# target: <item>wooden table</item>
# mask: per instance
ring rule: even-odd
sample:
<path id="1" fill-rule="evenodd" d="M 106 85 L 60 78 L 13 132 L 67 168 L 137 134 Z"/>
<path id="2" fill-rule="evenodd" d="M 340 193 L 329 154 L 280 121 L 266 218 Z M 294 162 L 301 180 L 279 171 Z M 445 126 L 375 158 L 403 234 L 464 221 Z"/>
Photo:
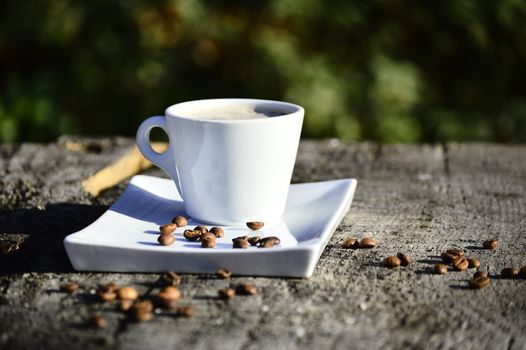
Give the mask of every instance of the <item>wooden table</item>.
<path id="1" fill-rule="evenodd" d="M 108 348 L 141 349 L 145 348 L 210 349 L 370 349 L 411 348 L 444 349 L 453 348 L 526 349 L 526 279 L 500 279 L 501 268 L 526 265 L 526 147 L 488 144 L 404 145 L 380 145 L 372 143 L 344 143 L 337 140 L 302 141 L 293 178 L 294 183 L 349 177 L 357 178 L 359 183 L 351 209 L 325 249 L 311 279 L 254 278 L 238 277 L 223 281 L 212 276 L 183 275 L 180 289 L 184 293 L 179 305 L 192 305 L 196 314 L 190 318 L 175 317 L 172 313 L 158 314 L 151 322 L 138 323 L 128 322 L 112 303 L 98 303 L 92 293 L 98 284 L 112 281 L 121 285 L 131 285 L 144 294 L 160 276 L 153 274 L 78 273 L 72 270 L 61 242 L 65 236 L 86 226 L 100 216 L 125 188 L 125 182 L 93 199 L 83 191 L 79 182 L 127 152 L 134 140 L 122 138 L 92 139 L 67 137 L 51 144 L 0 145 L 0 243 L 19 242 L 19 249 L 7 254 L 0 253 L 0 348 Z M 469 289 L 468 282 L 474 271 L 449 273 L 443 277 L 430 272 L 441 252 L 452 247 L 464 248 L 469 257 L 478 257 L 491 277 L 491 284 L 483 290 Z M 258 287 L 257 295 L 225 302 L 216 297 L 218 288 L 249 281 Z M 340 248 L 341 241 L 348 236 L 374 236 L 379 243 L 373 250 L 348 250 Z M 407 268 L 388 269 L 380 265 L 383 258 L 398 252 L 409 254 L 414 262 Z M 102 314 L 108 321 L 108 328 L 98 330 L 85 324 L 93 314 Z M 72 295 L 59 292 L 59 284 L 77 280 L 83 287 Z M 496 251 L 481 249 L 482 241 L 491 238 L 500 239 Z M 72 141 L 85 146 L 76 150 L 66 146 Z M 161 170 L 153 169 L 146 173 L 161 176 Z"/>

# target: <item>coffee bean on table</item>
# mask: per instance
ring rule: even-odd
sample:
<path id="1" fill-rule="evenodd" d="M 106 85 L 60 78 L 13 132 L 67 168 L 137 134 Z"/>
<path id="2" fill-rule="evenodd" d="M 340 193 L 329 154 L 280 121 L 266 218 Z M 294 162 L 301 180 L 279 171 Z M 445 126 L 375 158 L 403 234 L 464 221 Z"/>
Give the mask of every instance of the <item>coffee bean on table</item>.
<path id="1" fill-rule="evenodd" d="M 177 313 L 179 316 L 190 317 L 192 316 L 194 312 L 192 307 L 188 306 L 184 306 L 186 307 L 181 307 L 177 309 Z"/>
<path id="2" fill-rule="evenodd" d="M 162 275 L 162 278 L 165 283 L 166 284 L 171 286 L 178 287 L 179 286 L 181 281 L 181 277 L 174 272 L 170 272 L 172 271 L 168 272 L 167 272 Z"/>
<path id="3" fill-rule="evenodd" d="M 203 234 L 208 232 L 208 229 L 204 226 L 203 226 L 199 225 L 201 226 L 197 226 L 193 229 L 198 231 L 202 232 L 200 233 Z"/>
<path id="4" fill-rule="evenodd" d="M 498 245 L 498 240 L 496 239 L 491 239 L 483 242 L 483 248 L 488 249 L 496 250 Z"/>
<path id="5" fill-rule="evenodd" d="M 212 233 L 208 232 L 206 233 L 201 235 L 201 246 L 204 248 L 214 248 L 216 245 L 216 236 Z"/>
<path id="6" fill-rule="evenodd" d="M 248 238 L 248 241 L 250 245 L 255 246 L 258 244 L 261 239 L 259 236 L 255 236 Z"/>
<path id="7" fill-rule="evenodd" d="M 233 244 L 233 248 L 242 248 L 240 249 L 248 248 L 249 244 L 248 240 L 248 236 L 240 236 L 242 237 L 237 237 L 232 239 Z"/>
<path id="8" fill-rule="evenodd" d="M 180 299 L 181 295 L 179 289 L 175 287 L 170 286 L 164 288 L 156 295 L 155 300 L 157 305 L 162 308 L 167 309 L 174 309 L 178 300 Z"/>
<path id="9" fill-rule="evenodd" d="M 106 291 L 100 290 L 97 294 L 97 295 L 102 302 L 109 302 L 115 300 L 117 296 L 117 293 L 112 291 Z"/>
<path id="10" fill-rule="evenodd" d="M 467 267 L 472 268 L 476 268 L 480 266 L 480 260 L 476 258 L 469 258 L 468 260 L 469 266 Z"/>
<path id="11" fill-rule="evenodd" d="M 258 245 L 259 243 L 259 248 L 270 248 L 280 244 L 280 240 L 278 237 L 272 236 L 268 236 L 270 237 L 266 237 L 259 240 Z"/>
<path id="12" fill-rule="evenodd" d="M 100 328 L 106 328 L 108 324 L 106 319 L 103 317 L 99 315 L 95 315 L 90 319 L 90 323 L 93 327 Z"/>
<path id="13" fill-rule="evenodd" d="M 464 258 L 461 258 L 453 264 L 454 268 L 458 271 L 464 271 L 468 269 L 469 264 L 468 260 Z"/>
<path id="14" fill-rule="evenodd" d="M 73 293 L 80 288 L 80 285 L 78 283 L 74 282 L 68 282 L 61 285 L 60 286 L 60 291 L 65 292 L 71 294 Z"/>
<path id="15" fill-rule="evenodd" d="M 465 253 L 464 250 L 460 249 L 449 249 L 445 252 L 451 255 L 459 256 L 460 257 L 464 257 Z"/>
<path id="16" fill-rule="evenodd" d="M 163 246 L 168 246 L 173 244 L 176 240 L 176 239 L 173 235 L 169 234 L 163 234 L 165 235 L 160 235 L 158 238 L 158 243 Z"/>
<path id="17" fill-rule="evenodd" d="M 385 267 L 392 268 L 399 267 L 401 263 L 401 262 L 399 258 L 395 256 L 388 256 L 388 257 L 384 259 L 383 264 Z"/>
<path id="18" fill-rule="evenodd" d="M 212 227 L 209 232 L 210 232 L 216 236 L 217 238 L 221 238 L 224 237 L 224 230 L 222 228 L 218 227 Z"/>
<path id="19" fill-rule="evenodd" d="M 262 222 L 255 221 L 251 222 L 247 222 L 246 224 L 249 229 L 253 230 L 257 230 L 261 229 L 264 225 L 264 223 Z"/>
<path id="20" fill-rule="evenodd" d="M 230 288 L 223 288 L 225 289 L 220 289 L 218 292 L 218 296 L 223 299 L 232 299 L 234 298 L 236 294 L 234 289 Z"/>
<path id="21" fill-rule="evenodd" d="M 362 238 L 359 243 L 358 248 L 369 249 L 373 248 L 376 246 L 376 242 L 373 238 L 367 237 L 363 238 Z"/>
<path id="22" fill-rule="evenodd" d="M 341 245 L 342 248 L 347 249 L 354 249 L 358 248 L 358 239 L 353 237 L 354 238 L 348 238 L 343 241 Z"/>
<path id="23" fill-rule="evenodd" d="M 183 216 L 177 216 L 172 219 L 172 223 L 176 224 L 178 227 L 182 227 L 188 225 L 188 223 L 187 219 Z"/>
<path id="24" fill-rule="evenodd" d="M 488 277 L 488 276 L 487 272 L 483 271 L 478 271 L 474 273 L 473 277 L 474 279 L 480 277 Z"/>
<path id="25" fill-rule="evenodd" d="M 411 262 L 411 258 L 408 256 L 402 253 L 398 253 L 397 256 L 400 260 L 400 265 L 406 267 L 407 265 L 408 267 Z"/>
<path id="26" fill-rule="evenodd" d="M 447 267 L 446 265 L 442 263 L 439 263 L 434 266 L 434 272 L 437 274 L 441 274 L 443 275 L 448 273 Z"/>
<path id="27" fill-rule="evenodd" d="M 508 267 L 501 270 L 501 277 L 504 278 L 515 278 L 517 277 L 519 273 L 519 269 L 515 267 Z"/>
<path id="28" fill-rule="evenodd" d="M 257 288 L 252 284 L 246 283 L 238 286 L 237 286 L 236 290 L 236 294 L 241 295 L 255 295 L 257 291 Z"/>
<path id="29" fill-rule="evenodd" d="M 486 276 L 480 276 L 475 278 L 470 281 L 470 286 L 475 289 L 481 289 L 487 287 L 490 283 L 490 279 Z"/>
<path id="30" fill-rule="evenodd" d="M 177 225 L 173 223 L 169 223 L 169 224 L 160 225 L 159 230 L 162 235 L 167 235 L 172 233 L 176 230 L 177 226 Z"/>
<path id="31" fill-rule="evenodd" d="M 441 257 L 444 263 L 453 265 L 454 266 L 462 257 L 458 255 L 449 253 L 447 252 L 445 252 L 441 254 Z"/>
<path id="32" fill-rule="evenodd" d="M 221 279 L 226 279 L 230 277 L 232 272 L 226 269 L 220 269 L 216 271 L 216 276 Z"/>
<path id="33" fill-rule="evenodd" d="M 151 302 L 146 300 L 145 301 L 141 301 L 136 303 L 131 307 L 129 311 L 129 315 L 133 320 L 138 321 L 149 321 L 153 319 L 153 306 Z"/>
<path id="34" fill-rule="evenodd" d="M 196 241 L 200 239 L 201 235 L 202 234 L 200 230 L 190 230 L 188 229 L 183 232 L 183 235 L 187 240 L 192 241 Z"/>
<path id="35" fill-rule="evenodd" d="M 120 300 L 136 300 L 138 297 L 138 292 L 132 287 L 127 286 L 121 288 L 117 291 L 117 295 Z"/>
<path id="36" fill-rule="evenodd" d="M 133 303 L 133 301 L 129 300 L 123 300 L 119 302 L 118 307 L 119 311 L 123 312 L 127 312 L 132 307 Z"/>
<path id="37" fill-rule="evenodd" d="M 519 277 L 524 278 L 522 279 L 526 279 L 526 266 L 523 266 L 519 271 Z"/>
<path id="38" fill-rule="evenodd" d="M 100 290 L 106 292 L 115 292 L 118 290 L 118 286 L 117 284 L 113 282 L 110 282 L 105 284 L 101 286 L 100 285 Z"/>

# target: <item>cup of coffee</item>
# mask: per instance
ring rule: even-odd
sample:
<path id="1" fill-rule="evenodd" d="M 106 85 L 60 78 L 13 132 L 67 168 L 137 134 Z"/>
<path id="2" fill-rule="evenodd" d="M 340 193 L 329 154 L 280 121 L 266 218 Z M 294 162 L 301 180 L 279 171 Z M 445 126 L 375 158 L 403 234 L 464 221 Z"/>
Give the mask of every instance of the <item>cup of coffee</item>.
<path id="1" fill-rule="evenodd" d="M 166 108 L 165 115 L 147 118 L 140 126 L 137 133 L 137 147 L 147 159 L 171 176 L 183 200 L 187 214 L 195 220 L 206 223 L 222 225 L 240 225 L 250 221 L 277 222 L 284 212 L 287 196 L 300 138 L 304 109 L 298 105 L 276 101 L 252 99 L 211 99 L 179 103 Z M 149 132 L 156 127 L 163 129 L 169 137 L 169 148 L 163 153 L 157 153 L 150 147 Z"/>

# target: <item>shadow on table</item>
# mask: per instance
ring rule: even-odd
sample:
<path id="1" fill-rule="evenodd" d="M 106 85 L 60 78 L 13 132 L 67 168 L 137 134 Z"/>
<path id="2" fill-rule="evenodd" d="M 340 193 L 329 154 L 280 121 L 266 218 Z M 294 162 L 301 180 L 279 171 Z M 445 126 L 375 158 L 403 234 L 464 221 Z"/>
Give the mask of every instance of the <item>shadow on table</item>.
<path id="1" fill-rule="evenodd" d="M 105 206 L 62 203 L 57 203 L 46 206 L 45 210 L 31 209 L 0 210 L 0 242 L 6 245 L 9 241 L 19 243 L 19 249 L 6 254 L 0 251 L 0 275 L 30 272 L 70 272 L 74 271 L 70 263 L 63 245 L 63 239 L 69 234 L 77 231 L 92 223 L 109 208 Z"/>

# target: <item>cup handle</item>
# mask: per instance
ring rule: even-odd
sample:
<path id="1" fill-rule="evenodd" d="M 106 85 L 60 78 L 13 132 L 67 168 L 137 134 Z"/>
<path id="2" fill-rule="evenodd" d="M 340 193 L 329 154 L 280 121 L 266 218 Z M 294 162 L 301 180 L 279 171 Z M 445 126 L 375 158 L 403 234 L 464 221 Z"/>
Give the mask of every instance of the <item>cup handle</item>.
<path id="1" fill-rule="evenodd" d="M 138 148 L 145 158 L 164 171 L 172 178 L 175 183 L 181 197 L 182 193 L 177 170 L 174 160 L 174 153 L 170 144 L 171 143 L 170 136 L 166 122 L 165 116 L 152 116 L 142 122 L 138 129 L 136 137 L 136 141 Z M 156 127 L 162 128 L 167 135 L 168 135 L 169 143 L 167 150 L 163 153 L 159 153 L 153 150 L 150 144 L 150 131 Z"/>

